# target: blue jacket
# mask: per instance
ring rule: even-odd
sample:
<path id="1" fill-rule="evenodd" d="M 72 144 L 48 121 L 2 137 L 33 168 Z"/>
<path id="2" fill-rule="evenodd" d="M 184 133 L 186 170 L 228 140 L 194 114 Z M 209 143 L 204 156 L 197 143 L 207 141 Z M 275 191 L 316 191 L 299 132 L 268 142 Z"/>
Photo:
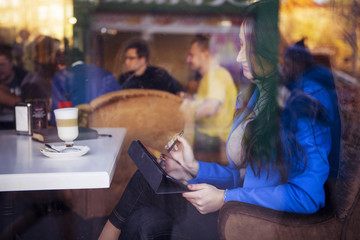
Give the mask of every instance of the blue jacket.
<path id="1" fill-rule="evenodd" d="M 110 72 L 93 65 L 82 63 L 57 72 L 52 79 L 52 96 L 51 119 L 51 124 L 55 126 L 55 119 L 53 110 L 58 108 L 58 103 L 64 101 L 71 101 L 73 106 L 81 104 L 87 104 L 99 96 L 109 92 L 120 90 L 121 88 L 115 78 Z"/>
<path id="2" fill-rule="evenodd" d="M 315 68 L 301 76 L 292 88 L 294 94 L 296 94 L 296 90 L 301 90 L 319 102 L 325 108 L 328 115 L 326 120 L 322 122 L 300 116 L 292 125 L 295 125 L 297 132 L 297 139 L 305 152 L 307 159 L 307 165 L 303 172 L 303 165 L 292 165 L 287 181 L 283 182 L 278 171 L 275 166 L 270 166 L 270 175 L 267 179 L 267 171 L 265 166 L 261 171 L 260 177 L 255 176 L 250 166 L 247 167 L 243 185 L 241 186 L 242 180 L 240 176 L 239 170 L 234 164 L 230 158 L 228 166 L 221 166 L 215 163 L 200 162 L 198 174 L 196 178 L 190 183 L 208 183 L 222 189 L 228 189 L 226 195 L 225 201 L 241 201 L 277 210 L 298 213 L 313 213 L 325 206 L 325 197 L 324 184 L 328 178 L 329 172 L 329 158 L 334 158 L 338 160 L 338 146 L 332 149 L 332 143 L 339 144 L 339 136 L 340 122 L 337 107 L 337 102 L 335 90 L 329 85 L 323 84 L 322 80 L 330 77 L 329 81 L 333 83 L 331 72 L 326 69 L 321 68 Z M 286 112 L 297 111 L 297 109 L 289 109 L 291 103 L 287 102 L 282 119 L 283 122 L 282 127 L 289 126 Z M 255 105 L 258 93 L 257 89 L 249 103 Z M 242 120 L 241 117 L 235 119 L 231 133 Z M 296 100 L 296 95 L 291 98 Z"/>

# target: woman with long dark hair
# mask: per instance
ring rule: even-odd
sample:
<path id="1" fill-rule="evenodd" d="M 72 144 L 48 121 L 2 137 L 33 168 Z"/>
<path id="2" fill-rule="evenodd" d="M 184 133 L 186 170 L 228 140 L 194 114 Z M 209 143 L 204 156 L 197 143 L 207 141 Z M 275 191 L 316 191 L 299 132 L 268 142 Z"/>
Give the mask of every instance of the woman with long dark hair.
<path id="1" fill-rule="evenodd" d="M 329 173 L 329 160 L 333 140 L 339 137 L 332 129 L 337 123 L 338 116 L 335 99 L 329 96 L 329 89 L 315 81 L 303 81 L 292 93 L 283 111 L 278 108 L 277 97 L 279 80 L 278 65 L 278 47 L 279 37 L 277 23 L 279 1 L 263 0 L 251 5 L 248 9 L 247 15 L 240 28 L 240 51 L 237 58 L 242 67 L 244 76 L 252 82 L 246 92 L 239 94 L 233 127 L 228 139 L 226 148 L 229 161 L 229 166 L 222 166 L 218 164 L 196 161 L 191 146 L 183 137 L 177 136 L 178 144 L 170 151 L 171 157 L 162 156 L 167 160 L 160 162 L 164 169 L 172 176 L 178 179 L 187 181 L 189 191 L 181 194 L 156 195 L 139 172 L 134 175 L 105 226 L 100 239 L 111 235 L 115 240 L 121 232 L 120 239 L 218 239 L 217 222 L 218 210 L 228 201 L 241 201 L 283 211 L 298 213 L 313 213 L 325 206 L 325 194 L 324 185 Z M 174 164 L 174 159 L 182 165 Z M 165 148 L 169 150 L 170 142 Z"/>

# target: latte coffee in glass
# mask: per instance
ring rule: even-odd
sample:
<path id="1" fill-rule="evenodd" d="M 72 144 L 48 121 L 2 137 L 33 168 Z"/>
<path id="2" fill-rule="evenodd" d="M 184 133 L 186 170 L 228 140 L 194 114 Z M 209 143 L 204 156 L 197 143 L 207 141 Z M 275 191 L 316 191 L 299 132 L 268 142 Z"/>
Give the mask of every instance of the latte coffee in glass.
<path id="1" fill-rule="evenodd" d="M 58 135 L 61 140 L 65 141 L 65 145 L 68 147 L 72 147 L 73 146 L 73 142 L 77 137 L 79 133 L 78 128 L 78 108 L 63 108 L 59 109 L 55 109 L 54 112 L 56 120 Z"/>

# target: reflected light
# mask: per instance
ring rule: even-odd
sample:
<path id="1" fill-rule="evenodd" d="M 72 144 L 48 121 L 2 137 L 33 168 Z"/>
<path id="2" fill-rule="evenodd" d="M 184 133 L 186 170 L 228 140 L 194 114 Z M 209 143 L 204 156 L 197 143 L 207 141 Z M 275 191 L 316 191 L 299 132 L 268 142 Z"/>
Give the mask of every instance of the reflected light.
<path id="1" fill-rule="evenodd" d="M 12 0 L 12 6 L 15 7 L 19 7 L 20 5 L 20 1 L 18 0 Z"/>
<path id="2" fill-rule="evenodd" d="M 63 39 L 65 37 L 68 39 L 72 39 L 73 33 L 73 24 L 77 23 L 77 19 L 73 17 L 73 0 L 5 0 L 0 0 L 0 27 L 7 30 L 0 31 L 0 39 L 5 39 L 4 41 L 10 42 L 14 41 L 18 33 L 21 29 L 24 29 L 31 33 L 31 39 L 36 37 L 36 35 L 45 35 L 59 39 Z"/>
<path id="3" fill-rule="evenodd" d="M 8 5 L 7 0 L 0 0 L 0 7 L 3 8 L 8 7 Z"/>
<path id="4" fill-rule="evenodd" d="M 229 20 L 225 20 L 221 21 L 220 25 L 224 27 L 231 27 L 232 26 L 232 22 Z"/>
<path id="5" fill-rule="evenodd" d="M 63 13 L 64 11 L 62 6 L 55 4 L 54 5 L 50 5 L 50 7 L 49 12 L 52 19 L 62 20 L 64 16 L 63 17 Z"/>
<path id="6" fill-rule="evenodd" d="M 69 19 L 69 23 L 73 25 L 77 23 L 77 19 L 74 17 L 70 17 Z"/>
<path id="7" fill-rule="evenodd" d="M 46 20 L 48 16 L 48 11 L 46 10 L 48 10 L 46 6 L 39 6 L 38 9 L 38 19 L 41 20 Z"/>
<path id="8" fill-rule="evenodd" d="M 115 29 L 108 29 L 107 32 L 108 34 L 115 35 L 117 34 L 117 30 Z"/>
<path id="9" fill-rule="evenodd" d="M 19 15 L 20 14 L 13 14 L 13 19 L 14 23 L 16 23 L 20 22 L 21 18 Z"/>

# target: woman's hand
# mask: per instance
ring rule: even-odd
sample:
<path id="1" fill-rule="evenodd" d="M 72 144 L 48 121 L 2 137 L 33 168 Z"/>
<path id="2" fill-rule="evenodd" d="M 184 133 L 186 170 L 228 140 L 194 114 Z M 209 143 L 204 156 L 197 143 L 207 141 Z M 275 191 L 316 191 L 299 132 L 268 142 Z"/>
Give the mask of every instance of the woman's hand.
<path id="1" fill-rule="evenodd" d="M 218 189 L 215 187 L 211 185 L 207 184 L 190 184 L 189 183 L 188 188 L 192 191 L 183 193 L 182 196 L 186 198 L 201 214 L 205 214 L 217 211 L 224 205 L 224 190 Z"/>
<path id="2" fill-rule="evenodd" d="M 170 152 L 172 158 L 181 164 L 192 176 L 196 176 L 198 171 L 199 165 L 197 161 L 195 159 L 193 151 L 190 145 L 186 139 L 177 135 L 176 139 L 178 142 L 172 149 Z M 168 150 L 173 142 L 170 141 L 165 147 L 166 150 Z"/>
<path id="3" fill-rule="evenodd" d="M 186 181 L 192 179 L 192 177 L 190 173 L 177 161 L 163 154 L 162 154 L 159 159 L 157 159 L 158 162 L 163 169 L 172 177 L 178 180 L 182 181 Z"/>

